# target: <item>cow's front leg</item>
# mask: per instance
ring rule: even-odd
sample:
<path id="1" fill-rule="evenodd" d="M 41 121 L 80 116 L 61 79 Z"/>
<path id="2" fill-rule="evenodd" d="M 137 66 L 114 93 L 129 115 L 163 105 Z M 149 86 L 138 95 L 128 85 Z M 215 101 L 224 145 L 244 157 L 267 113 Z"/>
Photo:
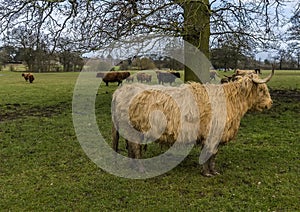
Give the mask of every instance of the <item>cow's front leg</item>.
<path id="1" fill-rule="evenodd" d="M 215 175 L 219 175 L 219 171 L 218 173 L 215 169 L 215 160 L 216 154 L 213 154 L 203 165 L 202 175 L 206 177 L 211 177 Z"/>
<path id="2" fill-rule="evenodd" d="M 210 177 L 214 176 L 210 173 L 209 164 L 210 159 L 206 161 L 203 165 L 202 173 L 201 174 L 206 177 Z"/>

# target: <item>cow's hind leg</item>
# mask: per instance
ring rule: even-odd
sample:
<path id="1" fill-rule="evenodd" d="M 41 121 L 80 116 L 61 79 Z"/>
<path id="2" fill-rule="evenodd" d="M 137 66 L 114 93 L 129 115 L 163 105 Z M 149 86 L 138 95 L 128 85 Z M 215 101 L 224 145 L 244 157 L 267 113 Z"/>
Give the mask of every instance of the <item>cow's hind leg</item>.
<path id="1" fill-rule="evenodd" d="M 213 175 L 210 174 L 209 167 L 209 160 L 207 160 L 203 165 L 202 173 L 201 174 L 206 177 L 210 177 Z"/>
<path id="2" fill-rule="evenodd" d="M 138 143 L 134 142 L 131 142 L 126 140 L 127 144 L 128 153 L 128 157 L 135 159 L 141 159 L 142 155 L 142 145 Z M 131 164 L 130 164 L 132 168 L 136 169 L 140 172 L 145 172 L 145 169 L 143 165 L 140 161 L 136 160 L 132 160 Z"/>
<path id="3" fill-rule="evenodd" d="M 114 125 L 112 127 L 112 147 L 115 152 L 118 152 L 119 136 L 119 133 Z"/>

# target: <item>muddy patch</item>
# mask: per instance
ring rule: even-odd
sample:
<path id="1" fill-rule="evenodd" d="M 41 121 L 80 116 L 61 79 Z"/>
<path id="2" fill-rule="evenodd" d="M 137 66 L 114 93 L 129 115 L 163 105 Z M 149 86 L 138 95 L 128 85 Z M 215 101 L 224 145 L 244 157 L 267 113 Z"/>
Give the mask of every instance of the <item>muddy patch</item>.
<path id="1" fill-rule="evenodd" d="M 293 101 L 300 101 L 300 91 L 298 90 L 270 90 L 270 93 L 272 98 L 277 100 L 280 101 L 288 102 Z"/>
<path id="2" fill-rule="evenodd" d="M 67 109 L 71 109 L 71 105 L 69 103 L 65 102 L 60 102 L 60 103 L 53 105 L 44 107 L 38 106 L 28 108 L 29 106 L 25 104 L 12 103 L 8 103 L 0 106 L 3 110 L 0 110 L 0 122 L 6 121 L 9 120 L 19 119 L 27 117 L 49 117 L 60 114 Z"/>
<path id="3" fill-rule="evenodd" d="M 269 112 L 274 114 L 275 113 L 280 114 L 286 112 L 286 111 L 298 113 L 300 112 L 300 103 L 299 105 L 300 99 L 300 91 L 298 90 L 270 90 L 271 97 L 273 101 L 273 104 L 271 109 Z"/>

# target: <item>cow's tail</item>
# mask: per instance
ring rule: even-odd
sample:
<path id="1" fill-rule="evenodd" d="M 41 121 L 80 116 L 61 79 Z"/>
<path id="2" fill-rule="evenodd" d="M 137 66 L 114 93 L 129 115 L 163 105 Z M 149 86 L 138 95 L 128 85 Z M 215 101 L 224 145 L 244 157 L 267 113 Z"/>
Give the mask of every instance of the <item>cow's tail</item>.
<path id="1" fill-rule="evenodd" d="M 119 140 L 118 124 L 115 117 L 115 112 L 113 111 L 116 111 L 116 102 L 114 94 L 113 96 L 112 103 L 111 108 L 112 106 L 112 147 L 115 152 L 118 152 Z"/>
<path id="2" fill-rule="evenodd" d="M 119 138 L 119 133 L 114 124 L 113 123 L 112 130 L 112 147 L 115 152 L 118 152 Z"/>

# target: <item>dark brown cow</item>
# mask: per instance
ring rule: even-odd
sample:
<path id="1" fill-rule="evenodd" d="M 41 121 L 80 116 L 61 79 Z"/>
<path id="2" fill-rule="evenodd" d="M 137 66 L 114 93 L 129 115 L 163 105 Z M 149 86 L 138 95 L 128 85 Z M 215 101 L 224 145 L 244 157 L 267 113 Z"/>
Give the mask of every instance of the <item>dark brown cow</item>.
<path id="1" fill-rule="evenodd" d="M 261 74 L 261 69 L 257 68 L 253 70 L 257 73 L 255 74 Z"/>
<path id="2" fill-rule="evenodd" d="M 253 71 L 249 70 L 251 71 L 237 69 L 234 74 L 233 74 L 230 76 L 224 75 L 224 78 L 221 79 L 221 84 L 232 82 L 236 81 L 236 80 L 240 78 L 236 76 L 242 76 L 253 73 L 253 74 L 256 73 L 257 75 L 256 71 Z"/>
<path id="3" fill-rule="evenodd" d="M 107 87 L 108 85 L 108 83 L 111 82 L 118 82 L 118 85 L 120 85 L 124 79 L 125 79 L 130 76 L 130 72 L 111 72 L 103 73 L 105 72 L 100 72 L 98 73 L 97 73 L 96 77 L 102 78 L 103 82 L 107 83 L 106 84 Z"/>
<path id="4" fill-rule="evenodd" d="M 162 72 L 158 71 L 156 72 L 157 74 L 158 82 L 159 84 L 170 83 L 170 85 L 174 82 L 176 78 L 180 78 L 180 73 L 178 72 Z"/>

